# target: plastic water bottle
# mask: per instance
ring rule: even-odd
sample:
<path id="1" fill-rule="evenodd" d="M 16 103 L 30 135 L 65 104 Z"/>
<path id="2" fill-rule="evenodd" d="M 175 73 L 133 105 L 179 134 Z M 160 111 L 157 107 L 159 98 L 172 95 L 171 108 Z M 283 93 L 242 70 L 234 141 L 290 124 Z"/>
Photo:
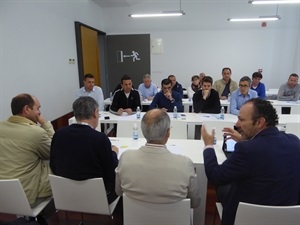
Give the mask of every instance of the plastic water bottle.
<path id="1" fill-rule="evenodd" d="M 173 113 L 173 118 L 177 118 L 178 117 L 177 110 L 177 106 L 174 106 Z"/>
<path id="2" fill-rule="evenodd" d="M 216 145 L 217 141 L 216 132 L 216 128 L 214 126 L 213 129 L 215 132 L 213 145 Z"/>
<path id="3" fill-rule="evenodd" d="M 229 103 L 231 99 L 231 94 L 229 93 L 227 98 L 228 100 Z"/>
<path id="4" fill-rule="evenodd" d="M 133 126 L 133 140 L 138 140 L 138 127 L 136 123 L 134 123 Z"/>
<path id="5" fill-rule="evenodd" d="M 139 119 L 141 118 L 141 111 L 139 105 L 136 110 L 136 118 Z"/>
<path id="6" fill-rule="evenodd" d="M 224 106 L 221 107 L 220 119 L 223 120 L 224 120 L 225 116 L 224 114 L 225 112 Z"/>
<path id="7" fill-rule="evenodd" d="M 111 91 L 110 93 L 110 101 L 114 100 L 113 99 L 113 95 Z"/>

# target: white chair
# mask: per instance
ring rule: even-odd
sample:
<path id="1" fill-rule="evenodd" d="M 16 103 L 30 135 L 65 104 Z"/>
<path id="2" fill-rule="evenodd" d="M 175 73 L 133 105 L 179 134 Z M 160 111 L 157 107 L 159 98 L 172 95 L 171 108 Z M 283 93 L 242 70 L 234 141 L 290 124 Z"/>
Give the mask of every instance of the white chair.
<path id="1" fill-rule="evenodd" d="M 35 217 L 46 207 L 51 200 L 52 198 L 50 197 L 46 199 L 39 204 L 34 207 L 31 207 L 25 193 L 23 188 L 19 179 L 12 179 L 8 180 L 0 180 L 0 212 L 3 213 L 18 215 L 26 216 Z"/>
<path id="2" fill-rule="evenodd" d="M 68 124 L 70 125 L 76 123 L 77 123 L 77 122 L 74 116 L 68 119 Z M 98 125 L 95 130 L 99 131 L 100 133 L 101 131 L 101 125 L 100 120 L 98 124 Z"/>
<path id="3" fill-rule="evenodd" d="M 172 120 L 171 118 L 171 126 L 170 135 L 170 139 L 187 139 L 187 123 L 186 121 L 178 120 Z"/>
<path id="4" fill-rule="evenodd" d="M 300 205 L 296 206 L 269 206 L 252 204 L 241 202 L 240 201 L 237 211 L 234 225 L 292 225 L 300 225 Z"/>
<path id="5" fill-rule="evenodd" d="M 300 104 L 298 105 L 292 105 L 291 108 L 290 114 L 300 114 Z"/>
<path id="6" fill-rule="evenodd" d="M 286 126 L 285 132 L 287 133 L 291 133 L 299 137 L 300 139 L 300 123 L 296 122 L 288 122 L 287 121 Z"/>
<path id="7" fill-rule="evenodd" d="M 226 127 L 234 128 L 235 123 L 233 122 L 226 121 L 222 120 L 208 120 L 203 122 L 204 126 L 205 125 L 207 131 L 210 133 L 212 132 L 213 128 L 215 128 L 215 135 L 218 141 L 223 141 L 224 139 L 223 133 L 222 130 L 225 126 Z"/>
<path id="8" fill-rule="evenodd" d="M 141 122 L 140 120 L 132 121 L 122 120 L 118 120 L 117 123 L 117 132 L 116 136 L 119 137 L 132 137 L 133 135 L 133 124 L 136 123 L 138 127 L 138 132 L 139 138 L 144 138 L 141 128 Z"/>
<path id="9" fill-rule="evenodd" d="M 300 205 L 294 206 L 270 206 L 254 204 L 240 202 L 237 211 L 234 225 L 300 225 Z M 220 202 L 216 203 L 217 210 L 221 220 L 222 218 L 222 214 L 223 208 Z"/>
<path id="10" fill-rule="evenodd" d="M 107 199 L 106 191 L 104 185 L 103 178 L 97 178 L 79 181 L 73 180 L 55 175 L 49 174 L 49 178 L 52 190 L 55 206 L 57 210 L 62 210 L 74 212 L 87 213 L 95 214 L 108 215 L 112 218 L 112 214 L 118 202 L 119 196 L 115 201 L 109 205 Z"/>
<path id="11" fill-rule="evenodd" d="M 139 201 L 131 198 L 123 194 L 123 205 L 124 221 L 124 225 L 183 225 L 187 225 L 192 223 L 191 216 L 190 199 L 185 199 L 181 201 L 175 203 L 167 204 L 161 204 L 145 202 Z"/>

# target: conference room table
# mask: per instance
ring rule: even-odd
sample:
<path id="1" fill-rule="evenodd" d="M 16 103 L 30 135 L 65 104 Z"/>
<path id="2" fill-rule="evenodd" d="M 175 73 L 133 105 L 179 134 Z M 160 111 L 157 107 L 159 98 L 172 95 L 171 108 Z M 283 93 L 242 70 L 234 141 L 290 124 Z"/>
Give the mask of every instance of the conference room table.
<path id="1" fill-rule="evenodd" d="M 173 117 L 173 113 L 167 113 L 170 117 L 172 123 L 173 120 L 187 122 L 187 131 L 188 139 L 194 139 L 195 135 L 195 131 L 196 125 L 202 125 L 206 121 L 210 120 L 217 121 L 221 121 L 220 114 L 216 114 L 194 113 L 188 113 L 184 112 L 182 113 L 178 113 L 177 119 Z M 137 119 L 136 114 L 119 116 L 111 113 L 107 111 L 101 111 L 100 114 L 98 127 L 95 129 L 101 131 L 101 127 L 100 124 L 104 124 L 104 133 L 108 134 L 112 130 L 113 126 L 111 125 L 119 123 L 117 121 L 125 120 L 134 122 L 141 119 Z M 279 123 L 278 125 L 280 130 L 284 130 L 287 122 L 296 122 L 300 123 L 300 114 L 279 114 Z M 224 121 L 236 123 L 238 119 L 236 115 L 230 114 L 224 114 Z M 69 119 L 69 124 L 75 123 L 76 121 L 74 116 Z M 141 118 L 142 118 L 145 112 L 141 112 Z"/>
<path id="2" fill-rule="evenodd" d="M 274 107 L 278 109 L 282 107 L 286 107 L 290 108 L 295 107 L 300 107 L 300 100 L 296 101 L 286 101 L 270 100 L 270 101 Z M 184 108 L 184 112 L 193 112 L 192 107 L 190 111 L 190 107 L 194 106 L 193 105 L 193 101 L 190 99 L 182 99 L 182 103 Z M 228 100 L 220 100 L 220 102 L 221 106 L 228 107 L 229 107 L 230 103 Z M 111 101 L 110 98 L 106 98 L 104 101 L 105 108 L 110 105 L 111 105 Z M 150 105 L 152 101 L 146 100 L 144 100 L 140 103 L 143 105 Z M 278 110 L 279 114 L 281 114 L 281 110 Z"/>
<path id="3" fill-rule="evenodd" d="M 193 224 L 198 225 L 204 225 L 205 221 L 206 200 L 207 188 L 207 178 L 205 173 L 203 155 L 204 143 L 200 140 L 193 140 L 173 139 L 169 139 L 166 145 L 169 150 L 174 153 L 184 155 L 188 157 L 193 161 L 195 169 L 198 179 L 198 185 L 200 189 L 201 198 L 201 202 L 199 207 L 194 209 L 193 218 Z M 110 139 L 112 144 L 117 146 L 119 149 L 119 158 L 123 152 L 129 149 L 137 149 L 146 143 L 146 141 L 143 137 L 137 140 L 133 140 L 132 138 L 124 138 L 114 137 Z M 220 165 L 226 158 L 221 148 L 223 142 L 217 142 L 215 148 L 217 159 Z"/>
<path id="4" fill-rule="evenodd" d="M 183 100 L 182 98 L 182 103 L 184 108 L 184 112 L 190 112 L 190 107 L 194 106 L 193 105 L 193 101 L 190 99 L 188 99 L 184 98 Z M 152 100 L 149 100 L 145 99 L 147 100 L 142 100 L 141 104 L 147 106 L 145 105 L 149 106 L 151 104 Z M 111 101 L 110 98 L 106 98 L 104 101 L 105 108 L 110 105 L 111 105 Z M 229 105 L 229 101 L 227 100 L 220 100 L 221 106 L 227 106 Z"/>

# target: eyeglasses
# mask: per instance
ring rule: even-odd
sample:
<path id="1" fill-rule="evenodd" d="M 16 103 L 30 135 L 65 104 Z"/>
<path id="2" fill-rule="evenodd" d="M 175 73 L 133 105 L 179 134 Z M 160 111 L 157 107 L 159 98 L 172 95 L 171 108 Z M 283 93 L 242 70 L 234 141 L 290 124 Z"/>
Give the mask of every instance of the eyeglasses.
<path id="1" fill-rule="evenodd" d="M 243 85 L 239 84 L 239 87 L 244 87 L 242 88 L 246 87 L 249 87 L 249 85 Z"/>

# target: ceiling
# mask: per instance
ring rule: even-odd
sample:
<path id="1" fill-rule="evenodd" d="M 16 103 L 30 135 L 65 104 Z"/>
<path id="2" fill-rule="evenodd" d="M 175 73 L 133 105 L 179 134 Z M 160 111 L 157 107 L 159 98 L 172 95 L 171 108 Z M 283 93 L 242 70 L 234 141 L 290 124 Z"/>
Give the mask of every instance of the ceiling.
<path id="1" fill-rule="evenodd" d="M 105 21 L 108 21 L 107 32 L 135 32 L 151 30 L 155 31 L 177 30 L 222 29 L 234 29 L 253 28 L 260 27 L 261 23 L 257 22 L 233 24 L 232 22 L 228 22 L 226 18 L 241 17 L 254 17 L 274 15 L 279 14 L 282 20 L 275 22 L 269 22 L 269 26 L 277 28 L 286 27 L 300 27 L 300 4 L 272 5 L 253 5 L 248 3 L 248 0 L 180 0 L 154 0 L 92 0 L 102 8 Z M 178 10 L 182 9 L 187 15 L 177 18 L 149 18 L 137 19 L 129 18 L 128 15 L 132 13 L 150 13 L 166 11 Z"/>

